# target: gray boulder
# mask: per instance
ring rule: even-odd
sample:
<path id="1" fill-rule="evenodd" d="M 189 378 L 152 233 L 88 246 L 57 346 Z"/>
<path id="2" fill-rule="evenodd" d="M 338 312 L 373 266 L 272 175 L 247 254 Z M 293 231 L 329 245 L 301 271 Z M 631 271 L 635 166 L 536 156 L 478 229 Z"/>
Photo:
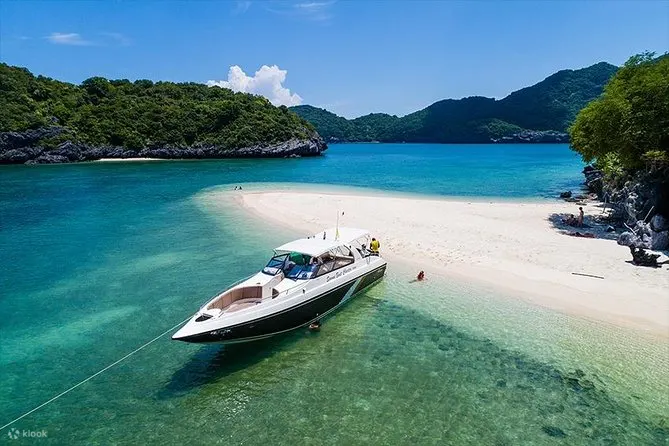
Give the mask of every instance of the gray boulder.
<path id="1" fill-rule="evenodd" d="M 64 127 L 54 126 L 46 127 L 28 130 L 21 132 L 0 132 L 0 152 L 34 146 L 42 140 L 46 138 L 51 138 L 59 135 L 65 131 Z"/>
<path id="2" fill-rule="evenodd" d="M 657 250 L 665 250 L 669 249 L 669 231 L 663 231 L 659 232 L 653 232 L 651 236 L 650 249 Z"/>
<path id="3" fill-rule="evenodd" d="M 585 184 L 588 190 L 597 194 L 601 194 L 603 189 L 603 181 L 604 173 L 600 170 L 596 169 L 592 166 L 588 165 L 583 169 L 583 173 L 585 177 Z"/>
<path id="4" fill-rule="evenodd" d="M 15 164 L 24 163 L 29 160 L 32 159 L 34 154 L 30 150 L 22 149 L 11 149 L 4 152 L 0 152 L 0 164 Z"/>
<path id="5" fill-rule="evenodd" d="M 66 158 L 70 162 L 74 162 L 83 160 L 82 149 L 85 151 L 86 147 L 75 144 L 69 141 L 68 141 L 61 144 L 55 149 L 49 152 L 50 155 L 56 156 L 60 156 Z"/>
<path id="6" fill-rule="evenodd" d="M 29 160 L 24 164 L 53 164 L 66 163 L 70 160 L 66 157 L 61 155 L 57 155 L 46 153 L 41 155 L 34 159 Z"/>
<path id="7" fill-rule="evenodd" d="M 644 222 L 639 219 L 634 226 L 634 232 L 630 231 L 626 231 L 618 236 L 618 245 L 631 246 L 637 248 L 651 249 L 653 242 L 653 236 L 654 232 L 650 230 L 650 224 Z"/>
<path id="8" fill-rule="evenodd" d="M 651 228 L 655 231 L 660 232 L 664 231 L 669 230 L 669 219 L 664 218 L 662 215 L 657 214 L 652 218 L 650 222 Z"/>
<path id="9" fill-rule="evenodd" d="M 618 236 L 617 242 L 619 245 L 633 247 L 637 247 L 641 244 L 641 239 L 637 235 L 630 231 L 625 231 Z"/>

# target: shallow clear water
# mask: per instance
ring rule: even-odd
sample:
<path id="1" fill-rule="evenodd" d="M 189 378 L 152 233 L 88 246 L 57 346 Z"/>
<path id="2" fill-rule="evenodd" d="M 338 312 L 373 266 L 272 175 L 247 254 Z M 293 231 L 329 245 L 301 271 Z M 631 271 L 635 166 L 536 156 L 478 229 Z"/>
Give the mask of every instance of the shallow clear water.
<path id="1" fill-rule="evenodd" d="M 146 443 L 151 444 L 213 443 L 218 444 L 667 444 L 667 346 L 658 341 L 631 338 L 623 330 L 575 320 L 466 284 L 432 279 L 419 285 L 407 283 L 412 273 L 392 264 L 387 279 L 335 314 L 317 335 L 299 330 L 281 338 L 233 347 L 187 345 L 164 338 L 15 424 L 20 430 L 47 430 L 46 444 Z M 244 216 L 232 203 L 209 201 L 206 189 L 220 184 L 301 182 L 335 184 L 404 192 L 477 197 L 540 199 L 579 185 L 581 162 L 564 146 L 367 145 L 334 145 L 326 157 L 314 159 L 177 162 L 0 167 L 0 426 L 108 365 L 185 318 L 216 291 L 259 268 L 271 248 L 295 235 Z M 0 442 L 30 440 L 10 440 L 2 431 Z"/>

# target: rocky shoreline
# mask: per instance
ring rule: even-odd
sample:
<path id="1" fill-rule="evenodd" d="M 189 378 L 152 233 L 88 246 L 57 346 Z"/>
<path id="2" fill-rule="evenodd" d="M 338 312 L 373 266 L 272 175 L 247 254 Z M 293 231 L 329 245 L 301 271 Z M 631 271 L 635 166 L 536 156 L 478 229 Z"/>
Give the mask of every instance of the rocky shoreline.
<path id="1" fill-rule="evenodd" d="M 607 223 L 626 230 L 619 235 L 617 240 L 618 244 L 634 248 L 640 248 L 661 251 L 669 249 L 669 218 L 667 218 L 667 191 L 669 184 L 661 174 L 644 172 L 639 173 L 622 183 L 606 181 L 604 173 L 592 166 L 586 166 L 583 171 L 585 178 L 584 184 L 587 190 L 601 201 L 609 212 L 604 218 Z M 570 198 L 562 195 L 561 198 Z"/>
<path id="2" fill-rule="evenodd" d="M 552 130 L 522 130 L 522 131 L 506 136 L 498 138 L 487 137 L 483 135 L 474 136 L 467 141 L 455 141 L 437 142 L 431 141 L 428 143 L 459 144 L 485 144 L 489 143 L 498 144 L 512 143 L 525 144 L 562 144 L 570 142 L 569 135 L 563 132 Z M 400 139 L 394 140 L 372 141 L 346 138 L 328 137 L 326 142 L 331 143 L 377 143 L 381 142 L 386 143 L 417 143 L 417 141 L 408 141 Z"/>
<path id="3" fill-rule="evenodd" d="M 156 147 L 148 147 L 138 150 L 117 146 L 94 146 L 67 140 L 52 148 L 46 148 L 42 141 L 57 137 L 67 131 L 63 127 L 54 126 L 21 132 L 0 132 L 0 164 L 48 164 L 69 163 L 98 160 L 104 158 L 149 158 L 172 159 L 212 159 L 235 158 L 288 158 L 312 156 L 320 156 L 327 148 L 327 144 L 317 135 L 307 139 L 293 139 L 276 144 L 260 145 L 231 149 L 215 145 L 199 144 L 184 147 L 167 145 Z"/>
<path id="4" fill-rule="evenodd" d="M 570 139 L 567 133 L 551 130 L 542 131 L 532 130 L 523 130 L 523 131 L 507 136 L 502 137 L 498 139 L 491 139 L 491 143 L 569 143 Z"/>

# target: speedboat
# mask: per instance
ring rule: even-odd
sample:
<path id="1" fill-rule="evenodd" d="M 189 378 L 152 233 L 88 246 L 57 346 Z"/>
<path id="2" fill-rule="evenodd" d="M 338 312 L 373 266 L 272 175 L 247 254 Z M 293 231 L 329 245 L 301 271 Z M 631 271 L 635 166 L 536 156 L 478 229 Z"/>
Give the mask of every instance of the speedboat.
<path id="1" fill-rule="evenodd" d="M 354 228 L 331 228 L 309 237 L 292 241 L 276 248 L 274 254 L 262 270 L 212 298 L 180 329 L 171 338 L 175 340 L 197 343 L 237 343 L 258 340 L 316 323 L 349 300 L 357 293 L 371 286 L 383 278 L 387 263 L 379 254 L 368 250 L 371 238 L 368 231 Z"/>

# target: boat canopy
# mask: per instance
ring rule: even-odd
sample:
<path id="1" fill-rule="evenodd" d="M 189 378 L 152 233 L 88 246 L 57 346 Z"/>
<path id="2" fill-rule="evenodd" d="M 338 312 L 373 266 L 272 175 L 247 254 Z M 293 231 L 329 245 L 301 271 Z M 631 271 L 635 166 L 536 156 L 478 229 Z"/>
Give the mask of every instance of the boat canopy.
<path id="1" fill-rule="evenodd" d="M 311 237 L 295 240 L 275 248 L 275 252 L 295 252 L 312 256 L 319 256 L 325 253 L 333 250 L 342 245 L 349 245 L 353 244 L 356 247 L 363 243 L 367 243 L 369 236 L 369 232 L 361 229 L 349 228 L 344 228 L 340 227 L 339 229 L 331 228 L 318 233 Z"/>
<path id="2" fill-rule="evenodd" d="M 315 233 L 315 238 L 321 238 L 322 240 L 324 233 L 326 239 L 335 240 L 335 239 L 345 244 L 349 244 L 358 239 L 363 238 L 369 238 L 369 231 L 363 229 L 344 227 L 339 227 L 338 229 L 333 227 L 334 228 L 329 228 L 316 234 Z"/>

